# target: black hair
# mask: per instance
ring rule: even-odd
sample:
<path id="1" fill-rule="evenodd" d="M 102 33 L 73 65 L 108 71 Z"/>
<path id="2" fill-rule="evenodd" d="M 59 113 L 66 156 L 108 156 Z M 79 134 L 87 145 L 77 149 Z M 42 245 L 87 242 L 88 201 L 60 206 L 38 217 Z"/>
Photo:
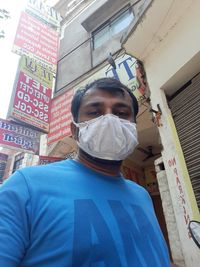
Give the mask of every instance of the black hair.
<path id="1" fill-rule="evenodd" d="M 110 92 L 113 94 L 120 93 L 124 96 L 124 91 L 128 92 L 132 100 L 133 105 L 134 115 L 136 117 L 138 113 L 138 102 L 136 98 L 130 89 L 119 81 L 119 80 L 112 78 L 101 78 L 96 80 L 77 90 L 73 97 L 71 107 L 71 111 L 74 121 L 77 122 L 78 120 L 78 115 L 82 99 L 87 91 L 90 89 L 98 89 Z"/>

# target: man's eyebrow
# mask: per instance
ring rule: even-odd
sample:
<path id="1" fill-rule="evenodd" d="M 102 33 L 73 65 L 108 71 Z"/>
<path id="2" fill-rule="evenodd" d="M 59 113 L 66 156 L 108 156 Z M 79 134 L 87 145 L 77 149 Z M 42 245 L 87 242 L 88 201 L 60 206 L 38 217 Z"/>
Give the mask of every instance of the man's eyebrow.
<path id="1" fill-rule="evenodd" d="M 100 101 L 96 102 L 90 102 L 85 104 L 85 107 L 98 107 L 103 105 L 103 102 L 98 102 Z"/>
<path id="2" fill-rule="evenodd" d="M 116 108 L 120 107 L 119 108 L 123 107 L 127 108 L 132 109 L 132 106 L 129 105 L 125 103 L 117 103 L 113 105 L 115 106 L 113 107 L 118 107 Z"/>
<path id="3" fill-rule="evenodd" d="M 102 102 L 100 101 L 92 102 L 92 101 L 90 102 L 85 104 L 85 108 L 96 107 L 102 107 L 104 104 L 103 100 Z M 125 103 L 119 102 L 120 103 L 115 103 L 113 106 L 113 108 L 127 108 L 132 110 L 132 106 L 129 105 Z"/>

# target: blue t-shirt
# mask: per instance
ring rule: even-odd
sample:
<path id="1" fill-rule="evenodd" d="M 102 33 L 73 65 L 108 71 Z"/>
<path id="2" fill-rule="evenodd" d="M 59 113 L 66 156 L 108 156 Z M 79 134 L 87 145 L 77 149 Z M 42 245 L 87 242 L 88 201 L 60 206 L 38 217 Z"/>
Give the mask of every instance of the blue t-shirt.
<path id="1" fill-rule="evenodd" d="M 15 172 L 0 188 L 0 266 L 5 267 L 21 266 L 25 267 L 170 267 L 167 248 L 157 221 L 149 195 L 143 188 L 133 182 L 126 180 L 121 176 L 115 177 L 103 175 L 73 160 L 68 160 L 42 166 L 28 167 Z"/>

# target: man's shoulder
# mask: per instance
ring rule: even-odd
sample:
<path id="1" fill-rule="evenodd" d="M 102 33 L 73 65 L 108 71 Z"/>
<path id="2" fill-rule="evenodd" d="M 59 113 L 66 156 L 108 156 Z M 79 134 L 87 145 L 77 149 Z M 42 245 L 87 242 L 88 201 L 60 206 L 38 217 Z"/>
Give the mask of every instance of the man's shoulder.
<path id="1" fill-rule="evenodd" d="M 141 195 L 146 196 L 149 198 L 149 194 L 147 190 L 142 186 L 133 181 L 129 180 L 126 179 L 126 183 L 129 188 L 135 192 L 133 193 L 137 193 Z"/>
<path id="2" fill-rule="evenodd" d="M 40 174 L 44 172 L 46 173 L 54 171 L 57 171 L 65 167 L 67 167 L 68 164 L 66 160 L 62 160 L 64 161 L 59 161 L 52 163 L 42 165 L 38 165 L 25 167 L 21 169 L 17 170 L 22 174 L 24 175 L 31 174 L 35 174 L 39 173 Z"/>
<path id="3" fill-rule="evenodd" d="M 60 161 L 48 164 L 42 165 L 30 166 L 22 168 L 16 171 L 16 175 L 18 172 L 18 175 L 22 176 L 27 182 L 27 183 L 31 182 L 32 183 L 36 183 L 38 180 L 40 183 L 45 182 L 45 183 L 52 182 L 58 179 L 62 179 L 63 176 L 67 177 L 66 173 L 67 174 L 70 174 L 70 170 L 72 167 L 69 161 L 67 160 L 62 160 L 64 161 Z"/>
<path id="4" fill-rule="evenodd" d="M 71 174 L 73 171 L 73 166 L 68 160 L 64 160 L 62 161 L 56 162 L 44 165 L 30 166 L 22 168 L 18 170 L 10 177 L 7 179 L 12 181 L 15 185 L 17 180 L 27 185 L 29 189 L 38 190 L 39 187 L 42 191 L 42 189 L 47 188 L 56 187 L 60 184 L 65 183 L 67 183 L 67 181 L 71 180 Z"/>
<path id="5" fill-rule="evenodd" d="M 128 179 L 124 178 L 127 185 L 138 190 L 146 191 L 144 187 L 133 181 Z"/>

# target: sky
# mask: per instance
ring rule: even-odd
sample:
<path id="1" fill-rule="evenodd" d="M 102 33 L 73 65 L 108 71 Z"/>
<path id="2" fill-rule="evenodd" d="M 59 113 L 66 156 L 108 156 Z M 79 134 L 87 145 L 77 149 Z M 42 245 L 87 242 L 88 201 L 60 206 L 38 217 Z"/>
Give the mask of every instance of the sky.
<path id="1" fill-rule="evenodd" d="M 5 9 L 10 12 L 10 17 L 12 18 L 6 20 L 0 19 L 0 31 L 4 30 L 5 34 L 5 38 L 0 38 L 0 118 L 5 119 L 7 114 L 10 98 L 12 91 L 19 59 L 20 57 L 12 52 L 12 47 L 20 15 L 21 11 L 25 5 L 26 0 L 22 0 L 18 1 L 14 0 L 0 0 L 0 8 Z"/>

